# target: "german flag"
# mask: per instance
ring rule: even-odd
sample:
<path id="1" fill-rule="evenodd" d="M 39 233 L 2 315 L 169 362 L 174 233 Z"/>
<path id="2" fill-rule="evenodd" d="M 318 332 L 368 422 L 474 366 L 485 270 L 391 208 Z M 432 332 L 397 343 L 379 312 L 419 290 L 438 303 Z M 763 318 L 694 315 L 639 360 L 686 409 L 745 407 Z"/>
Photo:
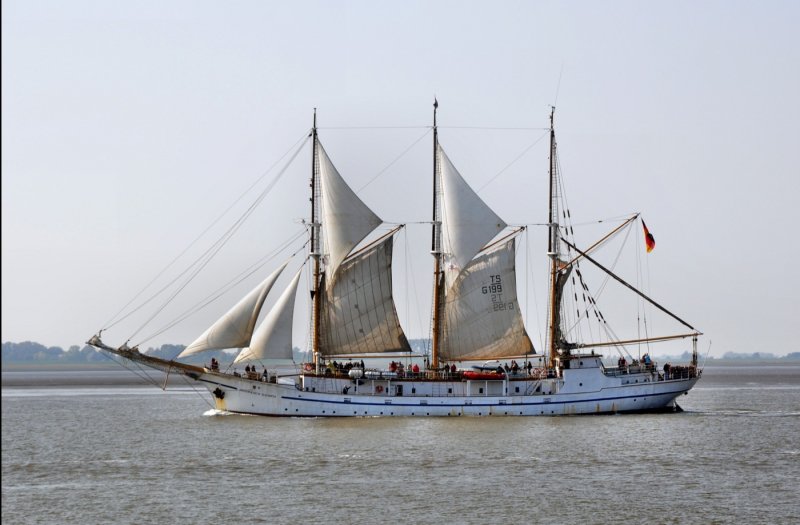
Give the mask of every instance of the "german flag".
<path id="1" fill-rule="evenodd" d="M 655 247 L 655 240 L 653 235 L 651 234 L 644 221 L 642 219 L 642 225 L 643 225 L 646 248 L 647 253 L 650 253 Z"/>

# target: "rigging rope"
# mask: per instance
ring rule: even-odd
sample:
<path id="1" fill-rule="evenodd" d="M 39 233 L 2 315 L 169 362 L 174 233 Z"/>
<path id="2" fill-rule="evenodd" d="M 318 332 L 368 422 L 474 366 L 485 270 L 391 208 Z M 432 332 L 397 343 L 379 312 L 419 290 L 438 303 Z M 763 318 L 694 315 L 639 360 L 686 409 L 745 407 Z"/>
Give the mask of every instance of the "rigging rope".
<path id="1" fill-rule="evenodd" d="M 257 180 L 241 193 L 239 197 L 215 219 L 171 261 L 125 305 L 105 323 L 101 332 L 114 326 L 136 312 L 154 298 L 153 296 L 135 309 L 119 319 L 116 319 L 165 273 L 171 267 L 184 255 L 212 228 L 248 193 L 286 157 L 299 143 L 303 142 L 303 145 L 309 138 L 305 134 L 297 141 L 262 174 Z M 156 295 L 160 294 L 163 290 L 162 288 Z"/>
<path id="2" fill-rule="evenodd" d="M 159 295 L 183 276 L 189 273 L 192 268 L 196 267 L 185 280 L 141 326 L 130 336 L 129 340 L 136 336 L 139 332 L 161 313 L 166 307 L 212 260 L 234 235 L 274 187 L 300 152 L 308 139 L 306 137 L 278 174 L 273 178 L 267 186 L 228 230 L 191 264 L 187 269 L 135 310 L 136 311 Z"/>
<path id="3" fill-rule="evenodd" d="M 524 150 L 516 157 L 492 177 L 483 185 L 476 191 L 479 193 L 482 191 L 495 180 L 503 173 L 520 159 L 537 144 L 545 137 L 549 135 L 549 133 L 544 133 Z"/>
<path id="4" fill-rule="evenodd" d="M 366 183 L 357 190 L 356 193 L 361 193 L 365 188 L 371 184 L 376 180 L 385 172 L 404 156 L 418 143 L 430 133 L 432 129 L 426 129 L 425 133 L 424 133 L 411 144 L 393 160 L 386 166 L 381 170 Z"/>
<path id="5" fill-rule="evenodd" d="M 275 258 L 299 238 L 305 234 L 306 228 L 304 230 L 296 234 L 278 248 L 241 272 L 235 277 L 210 294 L 172 321 L 144 339 L 135 346 L 137 346 L 161 334 L 185 320 L 214 302 L 231 289 L 245 280 Z M 289 257 L 290 260 L 296 256 L 310 241 L 306 240 L 302 246 L 292 253 Z"/>
<path id="6" fill-rule="evenodd" d="M 381 129 L 426 129 L 430 130 L 432 129 L 430 125 L 423 126 L 347 126 L 317 127 L 318 130 L 358 130 Z"/>
<path id="7" fill-rule="evenodd" d="M 441 126 L 436 126 L 440 129 L 461 129 L 484 130 L 499 130 L 522 131 L 547 131 L 549 134 L 550 128 L 532 127 L 497 127 L 475 126 L 443 126 L 439 125 Z"/>

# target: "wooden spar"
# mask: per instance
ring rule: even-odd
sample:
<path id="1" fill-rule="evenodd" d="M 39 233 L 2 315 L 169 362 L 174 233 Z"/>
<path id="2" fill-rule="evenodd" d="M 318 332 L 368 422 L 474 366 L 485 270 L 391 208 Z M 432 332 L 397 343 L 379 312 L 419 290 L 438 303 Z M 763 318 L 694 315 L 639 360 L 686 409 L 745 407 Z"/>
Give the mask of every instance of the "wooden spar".
<path id="1" fill-rule="evenodd" d="M 318 223 L 316 195 L 319 182 L 317 173 L 318 157 L 318 145 L 316 119 L 316 108 L 314 108 L 313 124 L 312 131 L 312 175 L 311 188 L 312 192 L 311 205 L 311 250 L 314 261 L 313 298 L 312 329 L 312 351 L 313 361 L 316 366 L 318 358 L 320 335 L 320 308 L 321 296 L 319 288 L 320 282 L 320 250 L 319 227 Z"/>
<path id="2" fill-rule="evenodd" d="M 627 340 L 596 343 L 583 343 L 574 345 L 577 348 L 589 348 L 622 345 L 647 342 L 658 342 L 694 337 L 701 335 L 699 332 L 692 332 L 690 333 L 668 336 L 653 337 Z"/>
<path id="3" fill-rule="evenodd" d="M 637 218 L 640 215 L 637 213 L 613 230 L 585 250 L 585 253 L 590 253 L 608 239 L 614 235 Z M 568 268 L 579 260 L 585 256 L 580 254 L 567 263 L 562 267 L 564 269 Z"/>
<path id="4" fill-rule="evenodd" d="M 555 155 L 555 139 L 553 121 L 555 108 L 551 106 L 550 125 L 549 199 L 549 218 L 548 223 L 550 231 L 548 238 L 548 254 L 551 259 L 550 269 L 549 318 L 549 331 L 548 335 L 549 341 L 548 349 L 550 361 L 550 367 L 555 367 L 557 350 L 556 343 L 556 325 L 558 321 L 556 298 L 556 292 L 558 265 L 558 232 L 557 213 L 555 199 L 556 182 Z"/>
<path id="5" fill-rule="evenodd" d="M 662 311 L 685 326 L 699 334 L 695 328 L 659 304 L 612 272 L 584 252 L 580 250 L 575 246 L 564 239 L 563 242 L 576 251 L 600 269 L 619 282 Z"/>
<path id="6" fill-rule="evenodd" d="M 526 229 L 526 226 L 521 226 L 505 235 L 496 241 L 490 243 L 484 246 L 478 253 L 479 254 L 483 253 L 491 248 L 504 242 L 508 239 L 517 235 Z"/>
<path id="7" fill-rule="evenodd" d="M 166 373 L 164 383 L 162 387 L 162 390 L 166 391 L 168 379 L 169 379 L 169 375 L 172 368 L 172 366 L 169 366 L 166 371 Z"/>
<path id="8" fill-rule="evenodd" d="M 425 354 L 420 354 L 412 352 L 405 352 L 399 351 L 397 352 L 381 352 L 358 354 L 334 354 L 321 356 L 328 360 L 337 359 L 345 359 L 350 360 L 357 359 L 380 358 L 384 359 L 395 358 L 406 358 L 425 357 Z"/>
<path id="9" fill-rule="evenodd" d="M 440 316 L 442 287 L 441 278 L 441 254 L 440 243 L 441 227 L 439 214 L 438 191 L 438 143 L 437 116 L 438 102 L 435 98 L 433 120 L 433 214 L 432 237 L 432 252 L 435 258 L 434 275 L 434 287 L 432 335 L 431 361 L 430 366 L 438 369 L 438 359 L 441 327 Z"/>
<path id="10" fill-rule="evenodd" d="M 373 247 L 381 243 L 385 239 L 393 235 L 406 226 L 402 223 L 378 238 L 355 251 L 351 253 L 345 258 L 343 262 L 347 261 Z"/>

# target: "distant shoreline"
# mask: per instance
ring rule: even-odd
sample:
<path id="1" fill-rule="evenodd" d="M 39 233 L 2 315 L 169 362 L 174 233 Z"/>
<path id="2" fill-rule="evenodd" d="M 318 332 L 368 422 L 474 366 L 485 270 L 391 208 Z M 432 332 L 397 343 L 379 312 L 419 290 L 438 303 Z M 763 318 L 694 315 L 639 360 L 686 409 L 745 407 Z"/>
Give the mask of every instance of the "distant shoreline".
<path id="1" fill-rule="evenodd" d="M 37 371 L 91 371 L 114 370 L 126 370 L 120 365 L 112 362 L 90 363 L 24 363 L 17 362 L 13 363 L 2 363 L 2 372 L 12 371 L 16 372 Z"/>
<path id="2" fill-rule="evenodd" d="M 2 388 L 18 388 L 22 389 L 45 388 L 116 387 L 129 387 L 156 388 L 164 386 L 165 374 L 158 370 L 134 371 L 113 363 L 30 364 L 26 363 L 13 363 L 2 366 Z M 775 359 L 718 359 L 706 362 L 706 367 L 713 368 L 773 367 L 777 366 L 800 367 L 800 360 Z M 186 379 L 178 375 L 171 375 L 167 380 L 167 387 L 187 387 Z"/>
<path id="3" fill-rule="evenodd" d="M 151 370 L 133 372 L 118 365 L 108 365 L 104 364 L 95 366 L 91 364 L 73 365 L 55 364 L 57 365 L 18 365 L 2 367 L 2 388 L 53 388 L 76 387 L 135 387 L 152 388 L 158 386 L 163 386 L 165 377 L 163 371 Z M 185 377 L 173 375 L 167 379 L 167 387 L 186 386 Z"/>
<path id="4" fill-rule="evenodd" d="M 82 372 L 128 370 L 116 362 L 82 363 L 47 363 L 13 362 L 11 363 L 2 363 L 2 372 L 35 372 L 39 371 L 62 372 Z M 698 360 L 700 365 L 715 366 L 743 366 L 766 365 L 781 365 L 800 364 L 800 359 L 788 359 L 784 357 L 751 359 L 743 358 L 709 358 L 706 362 L 702 357 Z M 655 356 L 656 361 L 660 364 L 673 361 L 680 361 L 680 358 Z"/>

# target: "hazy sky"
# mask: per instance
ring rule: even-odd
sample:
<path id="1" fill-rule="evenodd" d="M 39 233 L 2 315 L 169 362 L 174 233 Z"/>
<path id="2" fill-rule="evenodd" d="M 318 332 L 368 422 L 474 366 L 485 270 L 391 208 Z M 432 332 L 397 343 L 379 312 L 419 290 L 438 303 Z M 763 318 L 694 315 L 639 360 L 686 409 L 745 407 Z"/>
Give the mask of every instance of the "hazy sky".
<path id="1" fill-rule="evenodd" d="M 485 128 L 543 128 L 554 103 L 560 156 L 571 213 L 576 224 L 641 211 L 658 245 L 643 261 L 641 284 L 659 301 L 705 333 L 699 349 L 712 352 L 796 352 L 800 251 L 795 233 L 800 217 L 800 3 L 791 1 L 563 2 L 157 1 L 128 2 L 27 0 L 2 2 L 2 340 L 63 346 L 83 344 L 310 129 L 313 108 L 318 107 L 320 136 L 334 163 L 356 190 L 378 177 L 358 194 L 390 223 L 430 220 L 431 104 L 438 97 L 441 143 L 467 180 L 507 223 L 546 222 L 547 142 L 542 130 L 491 130 Z M 209 293 L 298 230 L 308 212 L 309 153 L 307 147 L 228 247 L 185 291 L 187 304 Z M 410 224 L 394 248 L 398 309 L 409 337 L 428 336 L 431 263 L 428 226 Z M 517 274 L 529 332 L 538 348 L 545 314 L 545 238 L 541 227 L 532 227 L 520 242 L 520 261 L 532 262 Z M 277 260 L 196 316 L 143 344 L 188 343 L 272 268 Z M 140 325 L 130 318 L 106 334 L 107 343 L 122 344 Z M 680 331 L 680 327 L 650 311 L 652 332 Z M 175 317 L 166 312 L 131 340 L 137 342 Z M 612 226 L 575 231 L 584 246 Z M 222 221 L 229 224 L 253 198 L 248 196 Z M 305 348 L 305 331 L 297 329 L 294 343 Z"/>

